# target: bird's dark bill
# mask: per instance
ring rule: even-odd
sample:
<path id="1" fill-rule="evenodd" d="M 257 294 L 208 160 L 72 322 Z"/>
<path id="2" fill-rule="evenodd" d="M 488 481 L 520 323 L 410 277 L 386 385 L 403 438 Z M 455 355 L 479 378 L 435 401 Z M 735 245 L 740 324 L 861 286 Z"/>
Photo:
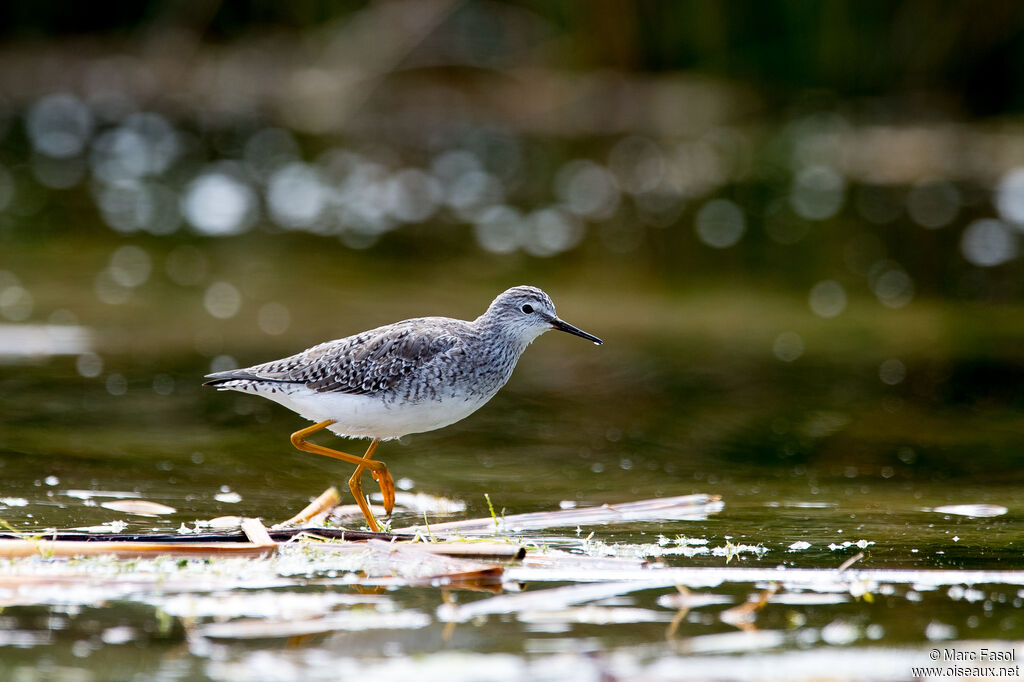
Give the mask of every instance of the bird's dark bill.
<path id="1" fill-rule="evenodd" d="M 555 329 L 579 336 L 583 338 L 591 341 L 597 345 L 603 344 L 603 341 L 599 338 L 580 329 L 568 323 L 556 318 L 550 322 Z"/>

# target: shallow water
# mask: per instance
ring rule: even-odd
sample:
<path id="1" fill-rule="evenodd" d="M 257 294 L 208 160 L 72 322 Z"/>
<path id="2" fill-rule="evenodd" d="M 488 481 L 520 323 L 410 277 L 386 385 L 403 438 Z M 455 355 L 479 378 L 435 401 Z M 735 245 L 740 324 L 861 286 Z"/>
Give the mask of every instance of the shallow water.
<path id="1" fill-rule="evenodd" d="M 446 429 L 384 444 L 378 453 L 405 489 L 464 501 L 467 509 L 453 518 L 487 517 L 489 496 L 498 515 L 696 493 L 720 494 L 724 509 L 705 519 L 524 532 L 524 539 L 595 555 L 649 557 L 673 566 L 834 568 L 861 551 L 860 568 L 1020 570 L 1024 479 L 1019 473 L 1020 399 L 1010 381 L 1019 374 L 1018 309 L 922 301 L 897 314 L 853 299 L 845 316 L 831 322 L 807 316 L 804 300 L 714 282 L 684 295 L 670 294 L 640 279 L 628 287 L 581 287 L 594 271 L 583 265 L 565 281 L 541 271 L 535 280 L 550 290 L 564 318 L 606 339 L 601 349 L 566 335 L 548 334 L 528 350 L 510 384 L 478 414 Z M 471 679 L 596 679 L 604 672 L 627 680 L 749 676 L 753 659 L 788 679 L 825 677 L 906 678 L 934 646 L 962 650 L 984 645 L 1001 650 L 1024 636 L 1020 586 L 1010 584 L 942 587 L 875 585 L 869 595 L 789 588 L 758 612 L 754 634 L 736 628 L 722 614 L 768 587 L 760 581 L 727 582 L 693 592 L 716 597 L 685 612 L 666 602 L 677 590 L 662 585 L 586 601 L 484 616 L 452 626 L 441 617 L 442 592 L 430 587 L 392 588 L 366 604 L 344 602 L 359 595 L 342 581 L 313 584 L 304 576 L 281 585 L 195 592 L 150 588 L 122 594 L 108 584 L 59 589 L 36 602 L 4 607 L 0 670 L 11 679 L 335 679 L 360 673 Z M 331 483 L 343 488 L 348 466 L 292 450 L 286 436 L 304 424 L 284 409 L 258 398 L 203 389 L 201 376 L 217 363 L 248 364 L 277 357 L 329 338 L 415 314 L 476 315 L 501 286 L 483 277 L 471 288 L 420 297 L 382 274 L 343 285 L 316 255 L 308 263 L 309 288 L 300 294 L 284 284 L 297 275 L 251 244 L 245 254 L 220 253 L 218 262 L 250 296 L 241 316 L 221 321 L 204 313 L 198 292 L 155 278 L 120 306 L 105 305 L 59 281 L 21 271 L 43 306 L 74 308 L 78 323 L 91 331 L 92 356 L 8 357 L 0 378 L 0 519 L 26 533 L 123 521 L 127 530 L 171 530 L 222 515 L 257 516 L 270 523 L 285 519 Z M 302 597 L 309 613 L 338 619 L 329 632 L 298 637 L 187 636 L 185 629 L 240 615 L 295 619 Z M 293 322 L 285 334 L 258 334 L 254 311 L 267 292 L 282 292 Z M 137 516 L 101 506 L 118 497 L 149 500 L 177 510 L 161 516 Z M 771 349 L 780 329 L 799 328 L 806 350 L 795 362 L 783 362 Z M 30 256 L 43 273 L 57 268 L 61 253 L 41 249 Z M 906 374 L 893 384 L 880 379 L 880 366 L 898 356 Z M 857 666 L 840 674 L 820 656 L 855 655 Z M 393 526 L 420 524 L 421 514 L 402 511 Z M 148 244 L 156 263 L 166 259 L 169 247 Z M 487 598 L 487 594 L 457 592 L 459 604 Z M 533 583 L 525 594 L 563 584 Z M 249 568 L 221 570 L 235 579 Z"/>

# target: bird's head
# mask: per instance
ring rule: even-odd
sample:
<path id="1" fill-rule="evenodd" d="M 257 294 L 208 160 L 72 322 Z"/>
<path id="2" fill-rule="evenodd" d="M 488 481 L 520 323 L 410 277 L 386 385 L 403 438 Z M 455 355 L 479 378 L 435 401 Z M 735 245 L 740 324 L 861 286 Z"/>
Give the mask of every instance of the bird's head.
<path id="1" fill-rule="evenodd" d="M 555 329 L 579 336 L 599 345 L 603 343 L 601 339 L 584 331 L 558 318 L 551 298 L 541 289 L 530 286 L 518 286 L 506 290 L 494 299 L 483 317 L 496 324 L 521 341 L 524 346 L 530 343 L 538 336 L 551 329 Z"/>

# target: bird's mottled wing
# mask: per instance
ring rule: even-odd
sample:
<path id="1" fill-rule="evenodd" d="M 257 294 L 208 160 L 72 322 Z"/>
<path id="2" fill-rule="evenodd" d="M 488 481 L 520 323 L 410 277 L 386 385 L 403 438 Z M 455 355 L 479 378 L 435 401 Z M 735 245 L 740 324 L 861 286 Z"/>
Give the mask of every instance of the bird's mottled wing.
<path id="1" fill-rule="evenodd" d="M 373 336 L 359 343 L 348 346 L 342 354 L 328 352 L 310 365 L 304 376 L 306 386 L 320 392 L 339 392 L 353 394 L 370 394 L 390 389 L 410 372 L 428 364 L 438 355 L 452 349 L 458 342 L 457 338 L 449 334 L 435 330 L 416 329 L 411 327 L 401 329 L 392 328 L 386 333 Z"/>
<path id="2" fill-rule="evenodd" d="M 336 392 L 358 395 L 372 394 L 391 388 L 410 372 L 429 363 L 440 354 L 448 352 L 459 343 L 459 339 L 442 326 L 423 325 L 423 321 L 410 320 L 342 339 L 318 345 L 294 356 L 252 367 L 223 374 L 223 379 L 247 379 L 267 382 L 300 384 L 319 392 Z"/>

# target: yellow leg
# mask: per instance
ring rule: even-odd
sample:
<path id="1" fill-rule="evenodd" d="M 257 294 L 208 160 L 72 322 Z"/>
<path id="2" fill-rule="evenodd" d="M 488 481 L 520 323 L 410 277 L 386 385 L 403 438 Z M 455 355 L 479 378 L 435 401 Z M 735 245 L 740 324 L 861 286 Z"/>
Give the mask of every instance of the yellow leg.
<path id="1" fill-rule="evenodd" d="M 370 444 L 367 450 L 356 469 L 348 481 L 349 488 L 357 502 L 366 499 L 362 490 L 361 481 L 362 474 L 367 468 L 365 463 L 369 461 L 376 461 L 371 459 L 372 455 L 379 443 L 379 439 L 374 439 Z M 371 470 L 371 474 L 381 485 L 382 494 L 384 491 L 384 485 L 381 481 L 378 473 Z M 369 510 L 371 517 L 373 512 L 367 507 L 363 508 L 361 504 L 365 516 Z M 375 520 L 370 525 L 373 530 L 378 531 Z M 390 474 L 387 473 L 388 478 L 390 481 Z M 390 508 L 386 511 L 390 515 Z M 385 501 L 387 496 L 385 493 Z"/>
<path id="2" fill-rule="evenodd" d="M 290 438 L 293 445 L 300 450 L 330 457 L 359 465 L 349 481 L 349 486 L 370 528 L 377 533 L 380 529 L 361 489 L 361 475 L 367 468 L 380 486 L 383 497 L 385 511 L 389 516 L 394 508 L 395 490 L 393 479 L 385 464 L 370 458 L 380 441 L 376 438 L 372 441 L 365 454 L 361 457 L 335 450 L 306 441 L 306 437 L 333 424 L 335 420 L 326 420 L 293 433 Z"/>

